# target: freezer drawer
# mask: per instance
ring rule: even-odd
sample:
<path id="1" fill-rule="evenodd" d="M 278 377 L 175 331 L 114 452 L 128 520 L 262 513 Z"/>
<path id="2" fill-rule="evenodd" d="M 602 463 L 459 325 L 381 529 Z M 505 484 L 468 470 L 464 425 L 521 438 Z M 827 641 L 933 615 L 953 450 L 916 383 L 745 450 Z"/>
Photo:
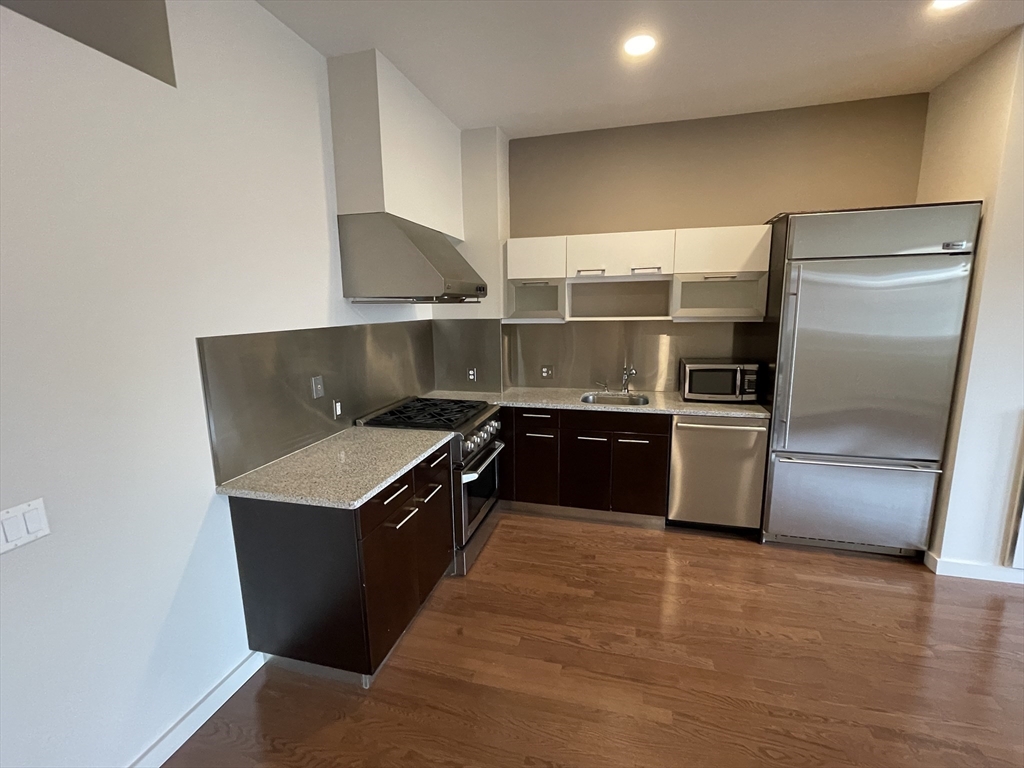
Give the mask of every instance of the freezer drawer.
<path id="1" fill-rule="evenodd" d="M 757 529 L 760 525 L 767 444 L 767 419 L 744 419 L 676 416 L 674 420 L 671 451 L 670 490 L 668 520 Z"/>
<path id="2" fill-rule="evenodd" d="M 940 471 L 932 466 L 891 463 L 868 463 L 850 459 L 779 455 L 773 454 L 769 472 L 769 487 L 765 518 L 765 530 L 768 534 L 830 541 L 838 543 L 921 550 L 927 547 L 931 516 Z"/>

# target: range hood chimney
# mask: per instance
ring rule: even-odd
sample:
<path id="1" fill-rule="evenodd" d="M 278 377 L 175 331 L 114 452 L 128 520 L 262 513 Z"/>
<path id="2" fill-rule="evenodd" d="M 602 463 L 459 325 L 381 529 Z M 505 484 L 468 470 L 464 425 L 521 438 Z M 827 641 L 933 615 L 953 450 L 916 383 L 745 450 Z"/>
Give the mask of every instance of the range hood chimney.
<path id="1" fill-rule="evenodd" d="M 339 214 L 338 219 L 343 291 L 344 296 L 358 303 L 439 303 L 478 302 L 487 295 L 487 285 L 443 233 L 385 212 Z"/>

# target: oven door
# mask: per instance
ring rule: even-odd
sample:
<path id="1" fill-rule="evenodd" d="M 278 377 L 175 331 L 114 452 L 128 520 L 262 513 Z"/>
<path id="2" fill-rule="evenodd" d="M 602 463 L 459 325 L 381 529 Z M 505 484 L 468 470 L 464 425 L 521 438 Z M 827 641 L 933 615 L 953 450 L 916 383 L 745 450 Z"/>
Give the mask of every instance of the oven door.
<path id="1" fill-rule="evenodd" d="M 506 446 L 501 440 L 494 440 L 485 449 L 460 471 L 461 499 L 457 496 L 456 501 L 462 509 L 457 509 L 456 532 L 456 544 L 460 547 L 465 546 L 490 509 L 497 501 L 499 454 Z"/>

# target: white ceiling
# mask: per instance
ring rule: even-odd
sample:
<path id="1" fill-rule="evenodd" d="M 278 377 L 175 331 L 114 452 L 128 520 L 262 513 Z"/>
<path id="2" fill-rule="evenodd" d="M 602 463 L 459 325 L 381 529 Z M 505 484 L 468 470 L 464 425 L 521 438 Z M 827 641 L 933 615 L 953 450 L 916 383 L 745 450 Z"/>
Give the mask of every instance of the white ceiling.
<path id="1" fill-rule="evenodd" d="M 261 4 L 327 57 L 376 47 L 461 129 L 499 125 L 511 138 L 756 111 L 928 91 L 1024 21 L 1024 0 L 975 0 L 942 14 L 932 10 L 927 0 L 307 0 L 260 0 Z M 659 40 L 658 48 L 641 62 L 623 60 L 622 41 L 635 31 L 648 31 Z"/>

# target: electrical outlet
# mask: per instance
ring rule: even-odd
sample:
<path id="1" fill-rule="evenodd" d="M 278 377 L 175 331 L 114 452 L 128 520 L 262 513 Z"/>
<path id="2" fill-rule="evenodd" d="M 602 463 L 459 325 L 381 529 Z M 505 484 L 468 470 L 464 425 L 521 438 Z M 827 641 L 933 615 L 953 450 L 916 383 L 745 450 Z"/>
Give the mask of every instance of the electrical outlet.
<path id="1" fill-rule="evenodd" d="M 467 377 L 469 381 L 473 382 L 477 382 L 477 370 L 474 366 L 467 369 Z"/>
<path id="2" fill-rule="evenodd" d="M 318 375 L 311 378 L 312 399 L 318 399 L 324 396 L 324 387 L 322 375 Z"/>
<path id="3" fill-rule="evenodd" d="M 42 498 L 1 511 L 0 512 L 0 553 L 16 548 L 49 534 L 50 531 Z"/>
<path id="4" fill-rule="evenodd" d="M 342 404 L 340 400 L 334 399 L 332 405 L 332 410 L 333 418 L 336 420 L 341 418 L 343 410 L 342 408 Z"/>
<path id="5" fill-rule="evenodd" d="M 541 365 L 541 377 L 544 378 L 549 379 L 553 377 L 553 365 Z"/>

